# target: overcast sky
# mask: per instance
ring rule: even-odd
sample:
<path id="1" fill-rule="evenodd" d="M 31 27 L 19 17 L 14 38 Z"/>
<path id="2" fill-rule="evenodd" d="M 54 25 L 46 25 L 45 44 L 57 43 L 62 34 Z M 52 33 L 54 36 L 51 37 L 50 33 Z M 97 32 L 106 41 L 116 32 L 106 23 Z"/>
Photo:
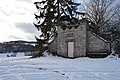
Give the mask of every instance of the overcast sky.
<path id="1" fill-rule="evenodd" d="M 33 25 L 33 21 L 35 20 L 34 17 L 34 13 L 35 9 L 36 9 L 34 4 L 32 3 L 36 1 L 41 1 L 39 0 L 0 0 L 0 42 L 8 41 L 19 40 L 27 40 L 31 41 L 35 40 L 35 36 L 38 36 L 39 32 L 37 30 Z M 80 1 L 81 1 L 83 0 L 78 0 Z M 77 1 L 77 0 L 73 0 L 76 1 Z"/>
<path id="2" fill-rule="evenodd" d="M 27 40 L 31 41 L 35 40 L 35 36 L 38 36 L 39 32 L 37 30 L 33 25 L 33 21 L 35 20 L 34 17 L 35 5 L 32 3 L 36 1 L 41 1 L 39 0 L 0 0 L 0 42 L 8 41 L 19 40 Z M 74 0 L 76 1 L 78 0 Z"/>
<path id="3" fill-rule="evenodd" d="M 35 5 L 32 3 L 36 0 L 0 0 L 0 42 L 8 41 L 17 40 L 31 40 L 29 41 L 35 40 L 35 36 L 39 35 L 38 34 L 38 31 L 37 30 L 33 25 L 34 17 L 34 13 Z"/>

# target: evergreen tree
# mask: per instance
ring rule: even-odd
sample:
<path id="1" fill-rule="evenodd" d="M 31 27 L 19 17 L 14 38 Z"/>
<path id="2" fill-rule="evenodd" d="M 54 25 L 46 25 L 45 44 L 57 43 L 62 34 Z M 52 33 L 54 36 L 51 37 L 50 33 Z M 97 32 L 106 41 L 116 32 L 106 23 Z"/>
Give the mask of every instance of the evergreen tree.
<path id="1" fill-rule="evenodd" d="M 40 51 L 43 51 L 41 52 L 35 57 L 41 56 L 40 55 L 40 53 L 42 53 L 44 50 L 43 44 L 47 43 L 46 44 L 51 40 L 55 40 L 54 39 L 57 35 L 57 29 L 55 29 L 59 26 L 61 26 L 63 28 L 70 27 L 68 26 L 80 23 L 78 21 L 79 19 L 75 17 L 79 14 L 81 13 L 77 11 L 77 6 L 81 5 L 78 3 L 74 3 L 73 1 L 69 0 L 43 0 L 40 2 L 36 2 L 33 4 L 35 4 L 38 11 L 39 12 L 35 14 L 35 17 L 37 21 L 38 22 L 34 23 L 35 27 L 42 33 L 39 38 L 36 37 L 37 42 L 37 46 L 38 46 Z"/>

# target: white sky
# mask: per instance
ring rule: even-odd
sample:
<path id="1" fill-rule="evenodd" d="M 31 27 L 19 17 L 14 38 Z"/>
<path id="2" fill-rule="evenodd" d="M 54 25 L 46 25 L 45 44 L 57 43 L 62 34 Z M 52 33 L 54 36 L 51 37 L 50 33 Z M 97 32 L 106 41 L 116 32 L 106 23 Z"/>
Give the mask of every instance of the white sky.
<path id="1" fill-rule="evenodd" d="M 39 0 L 0 0 L 0 42 L 8 41 L 17 40 L 28 40 L 30 41 L 35 40 L 35 36 L 39 36 L 37 35 L 41 32 L 38 32 L 36 28 L 34 27 L 33 22 L 35 20 L 34 15 L 35 9 L 36 9 L 34 4 L 32 3 L 36 1 L 41 1 Z M 80 1 L 81 1 L 83 0 L 78 0 Z M 77 0 L 73 0 L 76 1 L 77 1 Z"/>
<path id="2" fill-rule="evenodd" d="M 16 40 L 28 40 L 30 41 L 35 40 L 35 36 L 39 36 L 37 35 L 41 32 L 38 32 L 36 28 L 34 27 L 33 22 L 35 20 L 34 17 L 34 12 L 35 10 L 33 9 L 36 9 L 34 4 L 32 3 L 36 1 L 41 1 L 39 0 L 0 0 L 0 42 Z"/>
<path id="3" fill-rule="evenodd" d="M 36 40 L 34 39 L 35 35 L 38 35 L 38 33 L 37 29 L 33 26 L 34 16 L 34 9 L 35 7 L 32 0 L 0 0 L 0 42 L 6 41 L 17 40 Z M 25 24 L 26 26 L 25 31 L 24 28 Z M 28 32 L 25 32 L 26 31 Z"/>

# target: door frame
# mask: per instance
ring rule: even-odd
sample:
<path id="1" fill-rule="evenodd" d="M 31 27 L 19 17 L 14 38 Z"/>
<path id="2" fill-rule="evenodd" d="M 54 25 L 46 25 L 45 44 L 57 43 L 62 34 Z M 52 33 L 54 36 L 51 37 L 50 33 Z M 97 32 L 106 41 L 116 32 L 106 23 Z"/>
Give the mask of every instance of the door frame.
<path id="1" fill-rule="evenodd" d="M 75 39 L 71 38 L 73 39 L 66 39 L 65 42 L 65 46 L 66 44 L 65 49 L 65 53 L 66 57 L 70 57 L 68 55 L 68 42 L 73 42 L 73 57 L 70 58 L 74 58 L 75 56 Z"/>

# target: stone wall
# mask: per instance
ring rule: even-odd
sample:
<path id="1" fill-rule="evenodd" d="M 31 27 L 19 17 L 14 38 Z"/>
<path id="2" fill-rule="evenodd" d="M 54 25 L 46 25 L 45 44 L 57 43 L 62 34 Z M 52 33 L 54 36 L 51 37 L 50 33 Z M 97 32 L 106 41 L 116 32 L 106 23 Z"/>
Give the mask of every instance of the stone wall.
<path id="1" fill-rule="evenodd" d="M 77 29 L 74 27 L 73 27 L 70 29 L 67 28 L 64 30 L 59 27 L 58 29 L 58 33 L 57 46 L 57 53 L 60 55 L 67 57 L 67 53 L 68 55 L 67 50 L 67 42 L 65 41 L 70 41 L 70 40 L 74 41 L 74 57 L 86 56 L 86 22 L 85 21 L 81 21 L 81 22 L 78 28 Z"/>
<path id="2" fill-rule="evenodd" d="M 102 38 L 95 34 L 90 31 L 88 31 L 87 35 L 88 33 L 87 37 L 88 35 L 87 40 L 88 40 L 87 43 L 88 45 L 87 46 L 88 52 L 101 52 L 110 51 L 110 43 L 106 41 Z"/>
<path id="3" fill-rule="evenodd" d="M 64 31 L 61 27 L 58 27 L 58 35 L 56 39 L 57 40 L 55 40 L 50 44 L 49 45 L 49 51 L 53 52 L 54 53 L 58 52 L 57 53 L 57 54 L 65 57 L 68 57 L 68 42 L 74 42 L 74 57 L 77 57 L 86 56 L 88 51 L 94 51 L 92 52 L 103 51 L 110 50 L 110 45 L 111 44 L 107 43 L 98 36 L 93 34 L 89 31 L 87 29 L 87 21 L 85 20 L 81 20 L 80 23 L 81 24 L 77 27 L 79 28 L 77 28 L 73 26 L 73 27 L 69 29 L 70 28 L 66 28 Z"/>
<path id="4" fill-rule="evenodd" d="M 57 38 L 49 44 L 48 49 L 51 53 L 57 53 Z"/>

